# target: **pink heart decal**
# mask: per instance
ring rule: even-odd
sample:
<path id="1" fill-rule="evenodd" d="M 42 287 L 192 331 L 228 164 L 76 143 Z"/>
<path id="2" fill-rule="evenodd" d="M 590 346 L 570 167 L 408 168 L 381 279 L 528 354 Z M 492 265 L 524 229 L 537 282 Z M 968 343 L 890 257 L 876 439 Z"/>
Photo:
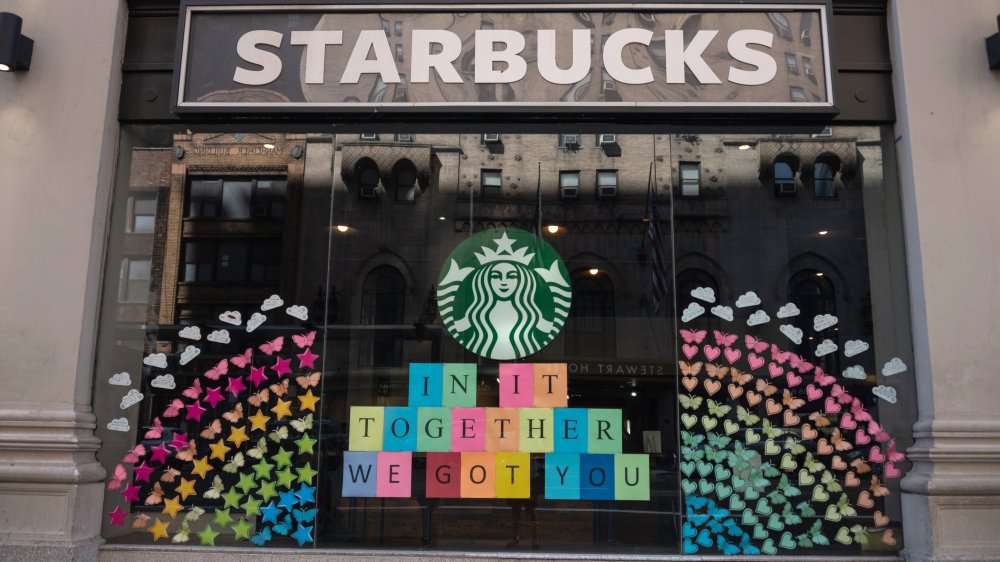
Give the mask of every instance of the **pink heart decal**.
<path id="1" fill-rule="evenodd" d="M 709 361 L 713 361 L 718 358 L 721 352 L 720 348 L 714 346 L 708 345 L 703 346 L 703 351 L 706 357 Z"/>
<path id="2" fill-rule="evenodd" d="M 825 413 L 829 414 L 836 413 L 840 411 L 841 407 L 833 397 L 827 397 L 824 404 Z"/>
<path id="3" fill-rule="evenodd" d="M 870 461 L 874 463 L 883 463 L 886 459 L 878 446 L 873 446 L 870 450 L 869 457 Z"/>
<path id="4" fill-rule="evenodd" d="M 782 375 L 785 371 L 777 364 L 772 361 L 769 365 L 769 373 L 772 379 Z"/>
<path id="5" fill-rule="evenodd" d="M 897 478 L 901 475 L 901 471 L 897 468 L 896 468 L 894 464 L 890 462 L 885 465 L 884 470 L 884 476 L 887 478 Z"/>
<path id="6" fill-rule="evenodd" d="M 848 430 L 852 430 L 857 428 L 857 422 L 855 421 L 850 413 L 846 413 L 841 417 L 840 425 L 843 429 Z"/>
<path id="7" fill-rule="evenodd" d="M 808 401 L 813 401 L 818 399 L 823 396 L 823 391 L 812 384 L 808 384 L 806 389 L 806 393 Z"/>
<path id="8" fill-rule="evenodd" d="M 755 353 L 750 353 L 748 356 L 748 362 L 753 370 L 758 369 L 763 366 L 765 362 L 764 358 L 759 356 Z"/>
<path id="9" fill-rule="evenodd" d="M 870 443 L 871 439 L 869 435 L 862 430 L 858 429 L 855 434 L 855 445 L 864 445 Z"/>
<path id="10" fill-rule="evenodd" d="M 732 348 L 728 348 L 724 351 L 726 358 L 730 364 L 734 364 L 742 355 L 741 351 L 737 349 Z"/>
<path id="11" fill-rule="evenodd" d="M 801 376 L 797 376 L 792 372 L 788 372 L 786 377 L 789 387 L 793 387 L 797 386 L 802 383 L 803 379 Z"/>
<path id="12" fill-rule="evenodd" d="M 696 355 L 698 351 L 698 347 L 694 345 L 688 344 L 683 344 L 682 347 L 682 352 L 688 360 L 692 359 Z"/>

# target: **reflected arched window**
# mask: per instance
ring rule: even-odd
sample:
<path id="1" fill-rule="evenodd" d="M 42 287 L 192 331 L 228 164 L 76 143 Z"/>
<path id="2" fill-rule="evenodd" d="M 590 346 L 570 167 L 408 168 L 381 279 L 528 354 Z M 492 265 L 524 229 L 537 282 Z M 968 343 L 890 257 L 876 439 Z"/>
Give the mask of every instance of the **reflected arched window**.
<path id="1" fill-rule="evenodd" d="M 369 158 L 364 158 L 357 163 L 355 167 L 355 176 L 357 179 L 359 190 L 359 195 L 361 199 L 370 200 L 378 199 L 379 177 L 379 171 L 377 166 L 374 161 Z"/>
<path id="2" fill-rule="evenodd" d="M 817 198 L 833 198 L 837 196 L 834 178 L 840 166 L 839 161 L 835 156 L 829 155 L 823 155 L 816 160 L 813 171 L 814 195 Z"/>
<path id="3" fill-rule="evenodd" d="M 720 302 L 721 298 L 720 289 L 718 283 L 712 275 L 705 271 L 700 269 L 686 269 L 678 274 L 676 279 L 677 293 L 677 303 L 681 310 L 690 302 L 699 301 L 690 295 L 695 289 L 702 288 L 708 288 L 714 290 L 716 297 L 716 302 Z"/>
<path id="4" fill-rule="evenodd" d="M 400 335 L 394 331 L 385 329 L 391 326 L 399 326 L 403 324 L 405 305 L 405 282 L 400 272 L 392 266 L 379 266 L 370 271 L 365 279 L 362 295 L 360 324 L 367 326 L 377 326 L 382 329 L 366 330 L 366 334 L 361 338 L 359 349 L 359 365 L 371 367 L 391 367 L 400 366 L 402 362 L 402 343 Z"/>
<path id="5" fill-rule="evenodd" d="M 396 200 L 411 202 L 416 200 L 418 194 L 417 177 L 417 170 L 412 162 L 404 159 L 399 161 L 394 167 L 392 175 L 394 187 L 396 191 Z"/>
<path id="6" fill-rule="evenodd" d="M 573 297 L 566 333 L 566 351 L 568 356 L 597 357 L 616 357 L 615 305 L 613 285 L 607 274 L 599 270 L 578 270 L 571 277 Z"/>
<path id="7" fill-rule="evenodd" d="M 795 172 L 798 167 L 798 163 L 795 158 L 789 155 L 777 157 L 774 164 L 774 187 L 775 195 L 787 197 L 796 195 L 795 176 Z"/>
<path id="8" fill-rule="evenodd" d="M 770 12 L 766 14 L 777 32 L 785 41 L 792 41 L 791 26 L 786 16 L 779 12 Z"/>
<path id="9" fill-rule="evenodd" d="M 834 286 L 826 273 L 815 269 L 800 270 L 790 278 L 788 286 L 788 300 L 797 305 L 800 311 L 799 317 L 801 325 L 810 327 L 802 330 L 809 334 L 816 315 L 828 314 L 836 316 L 836 302 Z M 795 352 L 821 367 L 829 373 L 838 373 L 838 353 L 834 352 L 820 357 L 815 357 L 815 349 L 822 340 L 829 339 L 839 345 L 837 326 L 822 331 L 819 335 L 809 335 L 803 338 L 802 344 L 793 348 Z"/>

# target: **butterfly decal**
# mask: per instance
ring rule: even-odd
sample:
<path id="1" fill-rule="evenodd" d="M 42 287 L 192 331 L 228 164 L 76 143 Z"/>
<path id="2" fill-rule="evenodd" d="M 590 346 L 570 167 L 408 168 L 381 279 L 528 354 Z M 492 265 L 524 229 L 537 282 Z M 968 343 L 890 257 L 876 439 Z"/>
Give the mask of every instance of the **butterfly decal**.
<path id="1" fill-rule="evenodd" d="M 845 439 L 838 428 L 835 428 L 832 433 L 830 437 L 831 443 L 837 451 L 845 451 L 850 450 L 854 447 L 850 442 Z"/>
<path id="2" fill-rule="evenodd" d="M 834 383 L 837 379 L 830 375 L 825 373 L 821 367 L 816 367 L 814 371 L 814 380 L 819 386 L 823 387 L 828 386 Z"/>
<path id="3" fill-rule="evenodd" d="M 282 382 L 269 385 L 269 390 L 277 397 L 283 396 L 287 393 L 289 386 L 290 379 L 284 379 Z"/>
<path id="4" fill-rule="evenodd" d="M 896 450 L 896 444 L 893 440 L 888 446 L 885 451 L 885 455 L 890 461 L 894 462 L 898 462 L 902 461 L 906 458 L 904 454 Z"/>
<path id="5" fill-rule="evenodd" d="M 247 402 L 253 406 L 258 407 L 267 402 L 269 398 L 270 394 L 269 390 L 265 388 L 253 393 L 247 398 Z"/>
<path id="6" fill-rule="evenodd" d="M 752 374 L 743 372 L 735 368 L 731 368 L 730 375 L 732 382 L 740 386 L 744 385 L 754 379 Z"/>
<path id="7" fill-rule="evenodd" d="M 878 476 L 873 474 L 871 478 L 870 485 L 870 490 L 873 495 L 877 497 L 881 497 L 890 495 L 890 490 L 885 486 L 881 482 Z"/>
<path id="8" fill-rule="evenodd" d="M 713 330 L 713 334 L 717 345 L 722 346 L 729 347 L 737 340 L 738 336 L 734 334 L 727 334 L 718 330 Z"/>
<path id="9" fill-rule="evenodd" d="M 321 376 L 321 372 L 314 372 L 308 375 L 297 376 L 295 380 L 300 387 L 304 389 L 318 386 Z"/>
<path id="10" fill-rule="evenodd" d="M 287 426 L 280 426 L 275 430 L 269 433 L 268 432 L 268 437 L 271 441 L 275 442 L 279 442 L 289 437 L 289 432 Z"/>
<path id="11" fill-rule="evenodd" d="M 728 414 L 732 410 L 731 406 L 722 404 L 711 399 L 707 401 L 709 413 L 715 417 L 721 418 Z"/>
<path id="12" fill-rule="evenodd" d="M 228 373 L 229 364 L 226 359 L 222 359 L 213 367 L 204 373 L 204 376 L 212 380 L 217 380 L 223 375 Z"/>
<path id="13" fill-rule="evenodd" d="M 708 363 L 705 368 L 708 376 L 714 378 L 723 378 L 730 372 L 730 367 L 722 366 L 717 365 L 712 363 Z"/>
<path id="14" fill-rule="evenodd" d="M 746 426 L 749 427 L 755 426 L 761 419 L 759 415 L 757 415 L 750 410 L 741 406 L 737 406 L 737 419 Z"/>
<path id="15" fill-rule="evenodd" d="M 836 509 L 842 517 L 843 516 L 852 517 L 857 516 L 857 512 L 855 508 L 851 506 L 848 498 L 846 494 L 841 494 L 841 495 L 838 501 L 835 505 Z"/>
<path id="16" fill-rule="evenodd" d="M 778 437 L 783 433 L 782 429 L 775 427 L 771 421 L 765 418 L 762 422 L 762 431 L 767 437 L 772 439 Z"/>
<path id="17" fill-rule="evenodd" d="M 231 423 L 235 423 L 242 419 L 244 414 L 243 407 L 241 403 L 237 403 L 232 411 L 224 412 L 222 415 L 225 420 Z"/>
<path id="18" fill-rule="evenodd" d="M 253 458 L 258 459 L 262 459 L 267 453 L 267 443 L 265 438 L 261 437 L 256 446 L 252 447 L 247 450 L 247 455 Z"/>
<path id="19" fill-rule="evenodd" d="M 753 336 L 749 335 L 745 335 L 744 338 L 745 345 L 748 350 L 756 353 L 760 353 L 768 349 L 769 344 Z"/>
<path id="20" fill-rule="evenodd" d="M 784 445 L 784 449 L 789 452 L 793 455 L 800 455 L 806 453 L 806 448 L 792 436 L 788 436 L 785 441 Z"/>
<path id="21" fill-rule="evenodd" d="M 208 439 L 212 439 L 219 434 L 222 430 L 221 422 L 217 419 L 213 419 L 210 423 L 205 429 L 201 431 L 199 435 L 204 438 Z"/>
<path id="22" fill-rule="evenodd" d="M 168 418 L 177 417 L 182 409 L 186 406 L 180 399 L 173 399 L 168 405 L 165 409 L 162 415 Z"/>
<path id="23" fill-rule="evenodd" d="M 842 404 L 846 404 L 852 402 L 853 398 L 844 387 L 839 384 L 834 384 L 830 391 L 830 396 L 834 397 L 838 402 Z"/>
<path id="24" fill-rule="evenodd" d="M 244 368 L 251 363 L 252 357 L 252 348 L 247 348 L 242 354 L 231 357 L 229 360 L 232 364 L 239 368 Z"/>
<path id="25" fill-rule="evenodd" d="M 304 433 L 313 427 L 313 415 L 309 414 L 304 417 L 296 419 L 291 420 L 290 424 L 296 431 L 300 433 Z"/>
<path id="26" fill-rule="evenodd" d="M 202 387 L 199 379 L 195 379 L 194 383 L 186 389 L 182 391 L 182 395 L 186 397 L 194 400 L 198 398 L 202 393 Z"/>
<path id="27" fill-rule="evenodd" d="M 689 364 L 685 361 L 678 361 L 681 371 L 684 376 L 696 376 L 700 373 L 702 369 L 704 364 L 701 362 L 697 362 Z"/>
<path id="28" fill-rule="evenodd" d="M 789 360 L 792 353 L 788 351 L 781 351 L 779 347 L 775 344 L 771 344 L 771 353 L 772 359 L 779 364 L 783 364 Z"/>
<path id="29" fill-rule="evenodd" d="M 815 458 L 812 453 L 807 453 L 802 462 L 802 466 L 810 473 L 815 473 L 820 471 L 825 470 L 825 465 L 817 460 Z"/>
<path id="30" fill-rule="evenodd" d="M 682 408 L 694 410 L 699 408 L 703 402 L 704 398 L 697 396 L 693 396 L 682 394 L 681 393 L 678 397 L 681 404 Z"/>
<path id="31" fill-rule="evenodd" d="M 756 391 L 762 393 L 766 396 L 772 396 L 778 392 L 778 388 L 770 383 L 763 379 L 757 379 L 756 384 Z"/>
<path id="32" fill-rule="evenodd" d="M 176 479 L 181 473 L 181 471 L 172 467 L 166 467 L 166 468 L 160 478 L 160 481 L 166 483 L 174 483 Z"/>
<path id="33" fill-rule="evenodd" d="M 184 521 L 189 523 L 198 520 L 201 516 L 205 514 L 205 509 L 197 506 L 190 507 L 183 520 Z"/>
<path id="34" fill-rule="evenodd" d="M 119 489 L 124 481 L 127 477 L 127 473 L 126 470 L 122 464 L 117 464 L 114 469 L 112 478 L 107 482 L 107 490 L 114 490 Z"/>
<path id="35" fill-rule="evenodd" d="M 707 330 L 690 330 L 682 329 L 680 332 L 681 336 L 685 343 L 692 344 L 698 344 L 702 343 L 707 335 Z"/>
<path id="36" fill-rule="evenodd" d="M 871 465 L 869 465 L 863 458 L 859 457 L 851 461 L 850 465 L 856 470 L 858 474 L 864 474 L 872 471 Z"/>
<path id="37" fill-rule="evenodd" d="M 133 464 L 137 463 L 140 459 L 146 455 L 146 450 L 143 444 L 137 444 L 126 453 L 123 458 L 123 463 Z"/>
<path id="38" fill-rule="evenodd" d="M 224 484 L 219 475 L 216 475 L 213 480 L 209 488 L 202 495 L 207 499 L 217 499 L 221 498 L 221 495 L 225 488 Z"/>
<path id="39" fill-rule="evenodd" d="M 295 344 L 301 349 L 303 349 L 312 346 L 314 342 L 316 334 L 316 331 L 311 331 L 307 333 L 299 335 L 292 335 L 292 338 Z"/>
<path id="40" fill-rule="evenodd" d="M 290 514 L 286 514 L 280 523 L 272 524 L 272 530 L 276 533 L 283 535 L 288 535 L 291 531 L 293 523 L 292 524 L 292 519 Z"/>
<path id="41" fill-rule="evenodd" d="M 190 532 L 191 534 L 190 524 L 187 520 L 183 520 L 181 524 L 180 528 L 174 535 L 171 539 L 171 543 L 178 544 L 188 542 L 190 539 Z"/>
<path id="42" fill-rule="evenodd" d="M 225 472 L 235 474 L 241 468 L 245 465 L 246 461 L 243 452 L 238 452 L 221 468 Z"/>
<path id="43" fill-rule="evenodd" d="M 162 503 L 163 499 L 164 491 L 159 482 L 155 482 L 149 494 L 144 501 L 144 505 L 156 505 Z"/>
<path id="44" fill-rule="evenodd" d="M 307 510 L 297 509 L 293 509 L 292 514 L 296 522 L 301 523 L 307 523 L 312 522 L 315 518 L 318 512 L 318 508 L 313 508 Z"/>
<path id="45" fill-rule="evenodd" d="M 816 545 L 820 545 L 825 546 L 830 544 L 829 539 L 821 533 L 823 524 L 822 520 L 816 520 L 810 528 L 804 533 L 796 537 L 798 545 L 803 548 L 810 548 Z"/>
<path id="46" fill-rule="evenodd" d="M 796 398 L 791 393 L 789 389 L 784 389 L 783 392 L 782 402 L 787 408 L 791 410 L 795 410 L 803 406 L 806 402 L 804 399 Z"/>
<path id="47" fill-rule="evenodd" d="M 810 414 L 809 419 L 814 423 L 816 427 L 827 427 L 832 425 L 831 420 L 823 413 L 818 411 Z"/>
<path id="48" fill-rule="evenodd" d="M 161 421 L 159 417 L 155 417 L 151 428 L 147 430 L 144 434 L 144 439 L 161 439 L 164 428 Z"/>
<path id="49" fill-rule="evenodd" d="M 828 492 L 843 492 L 843 487 L 836 479 L 832 473 L 828 470 L 824 470 L 820 480 L 822 484 Z"/>
<path id="50" fill-rule="evenodd" d="M 132 524 L 132 528 L 136 529 L 140 529 L 145 528 L 150 520 L 150 516 L 144 513 L 137 513 L 134 519 Z"/>
<path id="51" fill-rule="evenodd" d="M 197 449 L 195 440 L 191 439 L 188 444 L 188 447 L 185 449 L 177 451 L 176 455 L 175 455 L 178 459 L 189 462 L 194 460 L 194 457 L 197 452 Z"/>
<path id="52" fill-rule="evenodd" d="M 809 371 L 814 368 L 813 364 L 796 354 L 792 353 L 789 358 L 790 364 L 792 367 L 797 369 L 801 373 L 805 373 Z"/>
<path id="53" fill-rule="evenodd" d="M 284 337 L 282 336 L 268 342 L 266 342 L 258 346 L 258 349 L 264 353 L 268 356 L 270 356 L 275 353 L 281 351 L 284 341 Z"/>
<path id="54" fill-rule="evenodd" d="M 252 543 L 258 546 L 263 546 L 272 540 L 271 527 L 263 527 L 254 535 L 250 539 Z"/>

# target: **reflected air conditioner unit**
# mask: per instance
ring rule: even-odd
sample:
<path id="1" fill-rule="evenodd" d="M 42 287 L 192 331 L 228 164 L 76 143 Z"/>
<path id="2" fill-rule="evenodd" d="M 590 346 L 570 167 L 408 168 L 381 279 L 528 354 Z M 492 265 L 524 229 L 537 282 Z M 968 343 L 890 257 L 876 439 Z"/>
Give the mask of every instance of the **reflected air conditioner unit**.
<path id="1" fill-rule="evenodd" d="M 602 186 L 598 188 L 598 198 L 603 200 L 610 199 L 615 199 L 617 192 L 617 186 Z"/>
<path id="2" fill-rule="evenodd" d="M 560 195 L 561 199 L 566 200 L 573 200 L 577 199 L 578 195 L 579 187 L 560 187 Z"/>
<path id="3" fill-rule="evenodd" d="M 568 149 L 576 149 L 580 147 L 579 136 L 577 135 L 564 135 L 564 146 Z"/>
<path id="4" fill-rule="evenodd" d="M 602 91 L 603 93 L 616 91 L 616 83 L 612 80 L 602 80 Z"/>
<path id="5" fill-rule="evenodd" d="M 829 138 L 833 137 L 832 127 L 825 127 L 821 132 L 817 133 L 811 135 L 811 138 Z"/>
<path id="6" fill-rule="evenodd" d="M 361 133 L 360 137 L 362 141 L 378 141 L 379 139 L 378 134 L 374 133 Z"/>
<path id="7" fill-rule="evenodd" d="M 616 134 L 599 134 L 599 143 L 602 147 L 606 145 L 613 145 L 617 143 L 617 138 Z"/>
<path id="8" fill-rule="evenodd" d="M 500 143 L 500 134 L 483 134 L 482 139 L 484 144 L 495 143 Z"/>
<path id="9" fill-rule="evenodd" d="M 780 182 L 776 183 L 776 186 L 778 195 L 783 195 L 787 196 L 796 194 L 796 190 L 794 181 L 789 182 Z"/>
<path id="10" fill-rule="evenodd" d="M 399 142 L 413 142 L 413 134 L 401 133 L 396 135 L 396 140 Z"/>
<path id="11" fill-rule="evenodd" d="M 361 186 L 359 190 L 359 195 L 360 199 L 365 200 L 371 201 L 378 200 L 378 185 L 367 185 L 365 186 Z"/>

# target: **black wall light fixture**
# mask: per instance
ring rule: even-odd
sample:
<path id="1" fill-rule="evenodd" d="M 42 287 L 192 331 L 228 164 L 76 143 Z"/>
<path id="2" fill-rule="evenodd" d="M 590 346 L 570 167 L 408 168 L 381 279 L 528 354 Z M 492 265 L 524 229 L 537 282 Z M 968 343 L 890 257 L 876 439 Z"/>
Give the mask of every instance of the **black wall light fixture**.
<path id="1" fill-rule="evenodd" d="M 996 70 L 1000 69 L 1000 32 L 999 32 L 986 38 L 987 51 L 990 67 L 992 70 Z M 998 16 L 997 21 L 998 29 L 1000 29 L 1000 16 Z"/>
<path id="2" fill-rule="evenodd" d="M 0 12 L 0 71 L 7 72 L 29 69 L 33 48 L 33 40 L 21 34 L 22 18 L 16 14 L 5 12 Z"/>

